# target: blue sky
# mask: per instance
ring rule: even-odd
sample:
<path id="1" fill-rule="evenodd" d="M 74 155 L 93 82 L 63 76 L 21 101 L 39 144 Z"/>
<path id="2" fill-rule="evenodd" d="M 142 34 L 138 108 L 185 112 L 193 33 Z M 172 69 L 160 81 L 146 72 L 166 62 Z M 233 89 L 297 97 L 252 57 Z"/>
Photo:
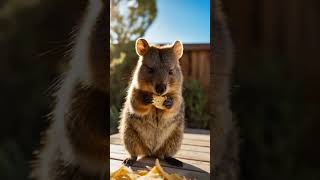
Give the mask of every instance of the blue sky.
<path id="1" fill-rule="evenodd" d="M 180 40 L 184 43 L 210 43 L 210 0 L 157 0 L 157 7 L 158 11 L 156 19 L 147 31 L 145 37 L 149 42 L 154 43 L 169 43 L 175 40 Z"/>

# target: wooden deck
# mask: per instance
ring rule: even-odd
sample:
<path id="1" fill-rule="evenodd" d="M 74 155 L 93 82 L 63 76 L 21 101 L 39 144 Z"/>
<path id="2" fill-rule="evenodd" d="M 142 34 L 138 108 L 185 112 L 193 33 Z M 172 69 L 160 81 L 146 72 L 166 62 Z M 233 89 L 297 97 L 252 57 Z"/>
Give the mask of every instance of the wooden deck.
<path id="1" fill-rule="evenodd" d="M 191 179 L 206 180 L 210 180 L 210 135 L 209 131 L 205 130 L 190 129 L 186 129 L 184 135 L 183 143 L 180 150 L 175 157 L 184 163 L 183 167 L 178 167 L 172 166 L 161 160 L 160 163 L 164 170 L 170 173 L 177 173 L 185 176 Z M 122 164 L 122 160 L 128 157 L 126 152 L 120 141 L 119 134 L 115 134 L 110 136 L 110 171 L 113 172 L 119 168 Z M 141 169 L 145 169 L 146 166 L 153 167 L 154 165 L 155 159 L 148 158 L 144 158 L 135 163 L 132 169 L 134 170 Z"/>

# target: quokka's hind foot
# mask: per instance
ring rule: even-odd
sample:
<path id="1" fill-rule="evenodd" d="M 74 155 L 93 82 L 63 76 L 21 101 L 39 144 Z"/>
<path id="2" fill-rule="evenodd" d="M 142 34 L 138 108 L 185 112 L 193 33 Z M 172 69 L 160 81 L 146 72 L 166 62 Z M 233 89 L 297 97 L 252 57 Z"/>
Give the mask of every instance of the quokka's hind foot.
<path id="1" fill-rule="evenodd" d="M 137 159 L 137 157 L 129 157 L 131 158 L 127 158 L 123 160 L 123 164 L 128 167 L 132 166 L 136 161 Z"/>
<path id="2" fill-rule="evenodd" d="M 164 159 L 168 164 L 179 167 L 183 167 L 183 162 L 180 161 L 172 157 L 165 157 Z"/>

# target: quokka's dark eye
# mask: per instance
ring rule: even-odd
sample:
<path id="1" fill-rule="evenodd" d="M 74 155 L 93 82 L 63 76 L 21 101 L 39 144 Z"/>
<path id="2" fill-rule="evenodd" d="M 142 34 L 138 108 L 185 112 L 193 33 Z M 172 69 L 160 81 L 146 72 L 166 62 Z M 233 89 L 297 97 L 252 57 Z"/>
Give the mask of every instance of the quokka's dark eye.
<path id="1" fill-rule="evenodd" d="M 169 74 L 172 75 L 173 74 L 173 70 L 171 70 L 173 69 L 169 70 Z"/>
<path id="2" fill-rule="evenodd" d="M 154 71 L 154 69 L 152 68 L 148 68 L 148 73 L 152 74 Z"/>

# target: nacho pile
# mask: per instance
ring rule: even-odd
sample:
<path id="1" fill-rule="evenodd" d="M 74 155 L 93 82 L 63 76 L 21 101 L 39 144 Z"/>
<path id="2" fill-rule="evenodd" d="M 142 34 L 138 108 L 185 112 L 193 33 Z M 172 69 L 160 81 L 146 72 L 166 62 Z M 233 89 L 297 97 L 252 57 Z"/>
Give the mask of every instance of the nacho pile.
<path id="1" fill-rule="evenodd" d="M 116 171 L 111 174 L 111 180 L 186 180 L 186 178 L 175 173 L 171 174 L 169 174 L 162 169 L 164 168 L 161 167 L 158 159 L 156 159 L 155 165 L 150 171 L 146 170 L 139 170 L 135 172 L 131 170 L 131 169 L 124 166 L 123 166 Z"/>

